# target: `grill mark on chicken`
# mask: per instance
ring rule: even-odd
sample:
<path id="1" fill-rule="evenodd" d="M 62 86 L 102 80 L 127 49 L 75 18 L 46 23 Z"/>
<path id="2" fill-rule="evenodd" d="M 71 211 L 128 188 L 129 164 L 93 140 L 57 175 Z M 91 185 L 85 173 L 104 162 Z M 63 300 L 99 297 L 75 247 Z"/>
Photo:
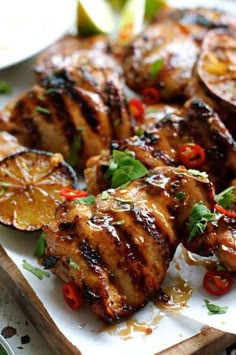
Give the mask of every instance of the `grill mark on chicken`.
<path id="1" fill-rule="evenodd" d="M 84 97 L 83 93 L 80 89 L 75 87 L 75 82 L 68 77 L 68 73 L 63 70 L 58 73 L 54 73 L 54 74 L 46 78 L 44 78 L 42 83 L 45 87 L 59 89 L 65 89 L 67 93 L 80 107 L 84 117 L 86 118 L 86 121 L 90 127 L 96 133 L 99 125 L 94 106 L 94 103 L 89 103 L 87 98 Z"/>
<path id="2" fill-rule="evenodd" d="M 64 132 L 67 139 L 69 146 L 73 138 L 77 130 L 70 113 L 69 112 L 61 94 L 56 92 L 52 92 L 50 95 L 50 101 L 57 119 L 60 120 L 62 127 L 63 132 Z"/>
<path id="3" fill-rule="evenodd" d="M 79 250 L 82 255 L 86 261 L 91 267 L 95 267 L 98 265 L 102 266 L 101 265 L 101 257 L 98 252 L 93 249 L 86 239 L 82 239 L 84 240 L 79 244 Z"/>

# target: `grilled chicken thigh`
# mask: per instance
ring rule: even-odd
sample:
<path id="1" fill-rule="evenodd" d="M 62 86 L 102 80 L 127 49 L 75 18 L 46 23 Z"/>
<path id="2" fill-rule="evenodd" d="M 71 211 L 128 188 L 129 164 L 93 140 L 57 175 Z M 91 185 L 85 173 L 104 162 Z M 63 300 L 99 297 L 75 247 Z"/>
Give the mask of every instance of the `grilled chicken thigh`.
<path id="1" fill-rule="evenodd" d="M 85 161 L 102 150 L 109 147 L 112 139 L 123 139 L 131 136 L 133 132 L 132 124 L 124 98 L 124 92 L 120 77 L 120 68 L 112 58 L 102 53 L 98 56 L 92 51 L 81 51 L 77 58 L 77 67 L 69 67 L 56 71 L 45 77 L 41 78 L 41 83 L 22 95 L 7 106 L 0 115 L 0 130 L 5 130 L 17 137 L 20 143 L 31 148 L 37 148 L 60 153 L 74 166 L 78 163 L 78 167 L 83 167 Z"/>
<path id="2" fill-rule="evenodd" d="M 135 38 L 127 48 L 124 54 L 123 65 L 124 73 L 127 85 L 136 92 L 141 93 L 147 87 L 154 87 L 158 89 L 160 94 L 160 99 L 169 100 L 182 96 L 183 89 L 192 75 L 192 71 L 197 59 L 199 53 L 199 49 L 197 45 L 186 32 L 182 30 L 178 23 L 168 20 L 164 22 L 151 25 L 146 28 L 141 35 Z"/>
<path id="3" fill-rule="evenodd" d="M 41 54 L 37 57 L 34 69 L 39 79 L 51 73 L 55 70 L 59 69 L 76 64 L 77 58 L 81 50 L 96 50 L 104 53 L 108 52 L 110 47 L 109 40 L 107 36 L 99 35 L 87 37 L 82 37 L 71 35 L 66 35 L 57 41 Z M 99 57 L 99 52 L 95 53 Z"/>
<path id="4" fill-rule="evenodd" d="M 189 228 L 187 227 L 193 206 L 199 203 L 203 204 L 212 211 L 214 204 L 214 191 L 213 186 L 208 179 L 191 175 L 185 168 L 159 167 L 149 172 L 147 176 L 131 183 L 124 189 L 108 190 L 108 195 L 106 199 L 101 195 L 97 197 L 94 205 L 90 206 L 73 202 L 66 202 L 59 207 L 55 219 L 49 226 L 45 227 L 47 247 L 46 251 L 45 264 L 51 263 L 51 271 L 67 282 L 74 282 L 91 305 L 94 312 L 106 322 L 117 322 L 144 306 L 148 301 L 154 297 L 159 289 L 178 244 L 182 241 L 188 248 L 188 243 L 194 252 L 206 255 L 210 255 L 217 247 L 217 229 L 209 222 L 204 234 L 205 246 L 203 251 L 203 242 L 200 236 L 196 245 L 189 240 Z M 71 260 L 79 266 L 78 270 L 70 266 Z M 180 192 L 186 196 L 183 200 L 177 197 Z"/>
<path id="5" fill-rule="evenodd" d="M 186 143 L 195 143 L 199 145 L 204 149 L 206 157 L 204 163 L 197 169 L 207 172 L 209 178 L 214 184 L 217 191 L 220 191 L 229 185 L 236 175 L 236 144 L 231 135 L 211 108 L 200 99 L 193 99 L 186 103 L 184 109 L 179 114 L 173 113 L 168 115 L 157 124 L 155 129 L 145 133 L 140 137 L 135 136 L 122 141 L 113 142 L 112 149 L 124 151 L 130 151 L 134 153 L 136 158 L 142 162 L 146 168 L 151 169 L 158 166 L 176 166 L 184 164 L 179 160 L 177 152 L 180 146 Z M 103 151 L 101 155 L 90 159 L 85 170 L 85 176 L 89 192 L 95 195 L 104 189 L 109 187 L 109 183 L 104 179 L 104 175 L 108 167 L 111 154 L 109 151 Z"/>

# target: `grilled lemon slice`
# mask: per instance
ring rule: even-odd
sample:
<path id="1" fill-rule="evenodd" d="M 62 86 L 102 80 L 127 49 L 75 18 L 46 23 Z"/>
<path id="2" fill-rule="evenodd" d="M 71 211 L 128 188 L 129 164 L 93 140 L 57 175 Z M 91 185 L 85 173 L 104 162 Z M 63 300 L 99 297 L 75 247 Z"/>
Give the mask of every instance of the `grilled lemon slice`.
<path id="1" fill-rule="evenodd" d="M 219 99 L 231 109 L 236 109 L 236 83 L 235 79 L 236 67 L 236 37 L 235 33 L 225 29 L 217 29 L 215 30 L 211 30 L 206 36 L 203 43 L 203 49 L 198 62 L 198 73 L 201 80 L 211 94 Z"/>
<path id="2" fill-rule="evenodd" d="M 62 155 L 35 150 L 27 150 L 11 155 L 0 161 L 0 223 L 12 227 L 21 231 L 34 231 L 39 229 L 44 225 L 49 223 L 53 218 L 57 205 L 65 199 L 59 195 L 61 188 L 68 187 L 78 188 L 78 182 L 74 171 L 63 159 Z"/>

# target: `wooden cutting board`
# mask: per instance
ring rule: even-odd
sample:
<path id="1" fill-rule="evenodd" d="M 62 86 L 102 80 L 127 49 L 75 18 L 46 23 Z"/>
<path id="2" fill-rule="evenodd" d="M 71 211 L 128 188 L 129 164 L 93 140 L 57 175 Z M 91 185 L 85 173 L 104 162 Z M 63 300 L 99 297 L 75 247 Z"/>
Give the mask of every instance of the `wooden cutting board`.
<path id="1" fill-rule="evenodd" d="M 18 269 L 12 261 L 7 255 L 4 249 L 0 245 L 0 281 L 6 286 L 10 293 L 47 342 L 50 347 L 55 354 L 64 355 L 81 355 L 80 351 L 70 343 L 67 339 L 58 329 L 56 325 L 51 318 L 42 303 L 38 298 L 34 291 L 29 285 Z M 227 347 L 236 342 L 236 335 L 224 332 L 211 328 L 206 328 L 203 332 L 191 338 L 161 352 L 155 355 L 188 355 L 192 354 L 197 355 L 217 355 Z"/>

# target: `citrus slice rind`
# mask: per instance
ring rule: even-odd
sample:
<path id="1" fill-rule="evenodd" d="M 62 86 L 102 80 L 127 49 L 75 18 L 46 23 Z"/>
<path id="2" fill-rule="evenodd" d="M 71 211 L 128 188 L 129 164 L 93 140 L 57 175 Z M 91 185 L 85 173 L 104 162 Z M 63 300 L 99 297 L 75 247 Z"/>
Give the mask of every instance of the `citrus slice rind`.
<path id="1" fill-rule="evenodd" d="M 85 36 L 97 34 L 108 34 L 114 31 L 114 17 L 112 9 L 109 3 L 104 0 L 98 0 L 94 1 L 88 0 L 81 0 L 78 2 L 77 15 L 77 27 L 80 35 Z"/>
<path id="2" fill-rule="evenodd" d="M 73 169 L 65 162 L 60 154 L 56 154 L 35 150 L 27 150 L 11 155 L 0 161 L 0 223 L 11 227 L 21 231 L 33 231 L 41 229 L 43 225 L 48 224 L 54 217 L 56 207 L 65 199 L 59 195 L 61 188 L 68 187 L 78 188 L 78 183 L 76 175 Z"/>
<path id="3" fill-rule="evenodd" d="M 199 77 L 201 81 L 206 87 L 208 89 L 209 93 L 218 98 L 224 103 L 230 106 L 231 110 L 236 108 L 236 33 L 223 29 L 215 29 L 217 30 L 212 30 L 207 34 L 203 43 L 203 49 L 198 62 L 197 68 Z"/>

